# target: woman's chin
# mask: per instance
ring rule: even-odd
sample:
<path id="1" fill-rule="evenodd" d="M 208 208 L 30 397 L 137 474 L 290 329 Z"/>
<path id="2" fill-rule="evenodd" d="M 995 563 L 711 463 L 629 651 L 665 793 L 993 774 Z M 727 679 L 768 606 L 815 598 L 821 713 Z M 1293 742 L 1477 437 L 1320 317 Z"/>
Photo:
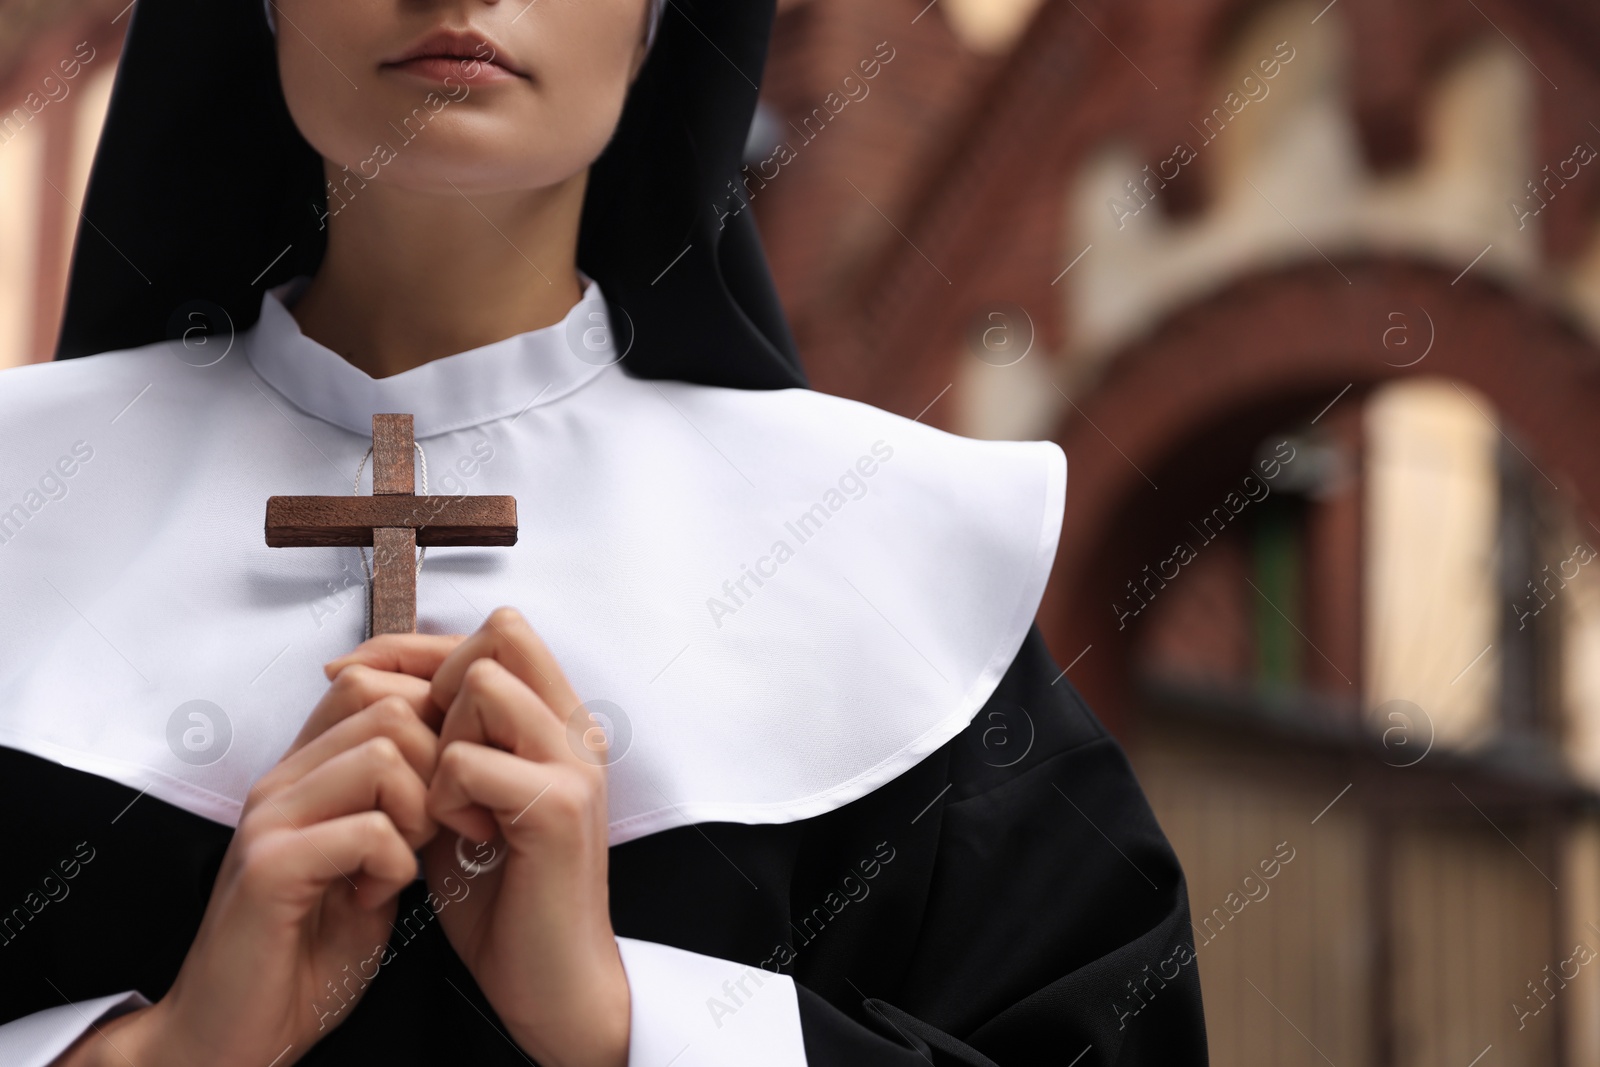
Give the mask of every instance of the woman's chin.
<path id="1" fill-rule="evenodd" d="M 559 185 L 585 170 L 588 158 L 552 159 L 520 157 L 506 158 L 503 142 L 478 136 L 447 136 L 441 133 L 408 143 L 396 136 L 363 152 L 344 152 L 328 158 L 340 160 L 328 163 L 328 178 L 336 186 L 346 183 L 381 183 L 386 189 L 414 194 L 475 197 L 536 190 Z"/>
<path id="2" fill-rule="evenodd" d="M 580 175 L 582 169 L 531 172 L 514 168 L 502 171 L 489 167 L 478 169 L 460 167 L 458 160 L 447 160 L 439 166 L 408 176 L 402 187 L 421 195 L 464 197 L 473 200 L 553 189 Z"/>

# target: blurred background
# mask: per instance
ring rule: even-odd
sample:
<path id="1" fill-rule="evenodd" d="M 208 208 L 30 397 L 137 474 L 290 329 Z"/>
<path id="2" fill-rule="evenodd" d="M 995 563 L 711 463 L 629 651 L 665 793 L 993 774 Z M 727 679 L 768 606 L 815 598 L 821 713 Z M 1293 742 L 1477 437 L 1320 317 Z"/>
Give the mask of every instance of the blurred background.
<path id="1" fill-rule="evenodd" d="M 1600 449 L 1600 239 L 1600 7 L 1579 0 L 784 0 L 744 170 L 722 209 L 754 211 L 814 384 L 965 435 L 1058 440 L 1070 459 L 1065 533 L 1040 621 L 1061 668 L 1124 743 L 1188 874 L 1213 1061 L 1222 1065 L 1600 1065 Z M 49 357 L 84 186 L 132 5 L 124 0 L 0 0 L 0 367 Z"/>

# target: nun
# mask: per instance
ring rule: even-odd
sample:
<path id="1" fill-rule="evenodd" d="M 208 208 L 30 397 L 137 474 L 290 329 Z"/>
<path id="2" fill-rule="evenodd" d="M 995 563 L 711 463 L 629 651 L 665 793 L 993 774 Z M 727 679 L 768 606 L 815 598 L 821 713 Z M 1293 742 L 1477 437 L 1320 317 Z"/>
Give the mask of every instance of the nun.
<path id="1" fill-rule="evenodd" d="M 749 213 L 724 209 L 756 104 L 775 0 L 141 0 L 134 9 L 83 211 L 57 359 L 0 373 L 0 784 L 8 825 L 0 882 L 0 1062 L 14 1067 L 334 1064 L 627 1067 L 1205 1064 L 1203 1017 L 1183 876 L 1118 746 L 1075 693 L 1033 625 L 1063 523 L 1067 463 L 1050 442 L 977 442 L 808 388 Z M 515 498 L 515 546 L 449 545 L 382 561 L 363 545 L 273 548 L 262 530 L 269 496 L 363 497 L 373 491 L 376 415 L 409 416 L 402 453 L 427 498 Z M 414 582 L 415 632 L 373 632 L 373 568 Z"/>

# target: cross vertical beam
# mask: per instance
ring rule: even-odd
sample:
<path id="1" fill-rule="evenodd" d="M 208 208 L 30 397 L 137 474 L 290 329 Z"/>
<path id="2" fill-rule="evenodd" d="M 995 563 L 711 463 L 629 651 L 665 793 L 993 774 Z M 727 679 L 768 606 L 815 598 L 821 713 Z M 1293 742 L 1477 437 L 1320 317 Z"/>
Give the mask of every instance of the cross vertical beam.
<path id="1" fill-rule="evenodd" d="M 373 636 L 392 633 L 414 633 L 416 628 L 416 531 L 412 528 L 374 528 L 373 575 L 371 590 L 371 632 Z M 373 417 L 373 493 L 384 497 L 415 494 L 414 420 L 411 414 L 380 414 Z"/>

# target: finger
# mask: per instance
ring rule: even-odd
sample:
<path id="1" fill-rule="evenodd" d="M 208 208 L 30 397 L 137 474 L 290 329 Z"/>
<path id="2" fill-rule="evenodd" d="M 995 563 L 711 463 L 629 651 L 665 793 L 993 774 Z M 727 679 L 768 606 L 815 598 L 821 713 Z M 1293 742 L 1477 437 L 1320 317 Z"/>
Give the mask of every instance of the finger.
<path id="1" fill-rule="evenodd" d="M 469 666 L 477 659 L 492 659 L 501 664 L 530 688 L 561 717 L 568 715 L 579 703 L 554 656 L 519 612 L 502 606 L 491 613 L 481 628 L 453 650 L 432 676 L 434 700 L 441 707 L 448 708 L 455 699 Z"/>
<path id="2" fill-rule="evenodd" d="M 252 811 L 251 818 L 268 826 L 279 824 L 300 828 L 363 811 L 378 810 L 387 815 L 413 849 L 432 837 L 437 828 L 426 808 L 426 786 L 406 761 L 397 744 L 387 737 L 377 737 L 328 760 L 276 795 L 267 795 Z"/>
<path id="3" fill-rule="evenodd" d="M 430 814 L 437 822 L 476 842 L 490 841 L 499 830 L 509 842 L 516 834 L 545 826 L 549 817 L 579 826 L 583 820 L 576 814 L 589 787 L 572 769 L 528 761 L 499 750 L 460 741 L 443 750 L 439 769 L 426 797 Z"/>
<path id="4" fill-rule="evenodd" d="M 442 719 L 442 706 L 433 703 L 430 682 L 404 674 L 380 670 L 362 665 L 351 665 L 337 674 L 328 690 L 313 710 L 288 751 L 295 752 L 339 722 L 356 714 L 386 697 L 397 696 L 405 700 L 421 720 L 435 728 Z"/>
<path id="5" fill-rule="evenodd" d="M 247 892 L 290 903 L 301 910 L 317 900 L 330 884 L 342 880 L 352 884 L 358 905 L 373 909 L 398 895 L 415 879 L 418 868 L 414 851 L 386 814 L 369 810 L 322 822 L 303 828 L 285 828 L 253 840 L 243 860 L 242 883 Z"/>
<path id="6" fill-rule="evenodd" d="M 334 660 L 325 666 L 325 673 L 330 680 L 346 667 L 357 664 L 385 671 L 399 672 L 422 679 L 430 679 L 447 656 L 466 638 L 460 635 L 387 634 L 367 640 L 350 653 Z"/>
<path id="7" fill-rule="evenodd" d="M 456 697 L 445 717 L 439 736 L 441 750 L 456 740 L 492 746 L 528 760 L 568 761 L 574 758 L 574 752 L 566 743 L 565 728 L 552 709 L 529 687 L 501 663 L 488 659 L 478 659 L 468 666 Z"/>
<path id="8" fill-rule="evenodd" d="M 436 765 L 439 742 L 437 735 L 418 715 L 413 705 L 400 697 L 388 696 L 337 724 L 287 756 L 257 783 L 257 788 L 267 795 L 276 794 L 333 757 L 378 737 L 387 737 L 397 745 L 406 761 L 424 782 L 430 781 Z"/>

